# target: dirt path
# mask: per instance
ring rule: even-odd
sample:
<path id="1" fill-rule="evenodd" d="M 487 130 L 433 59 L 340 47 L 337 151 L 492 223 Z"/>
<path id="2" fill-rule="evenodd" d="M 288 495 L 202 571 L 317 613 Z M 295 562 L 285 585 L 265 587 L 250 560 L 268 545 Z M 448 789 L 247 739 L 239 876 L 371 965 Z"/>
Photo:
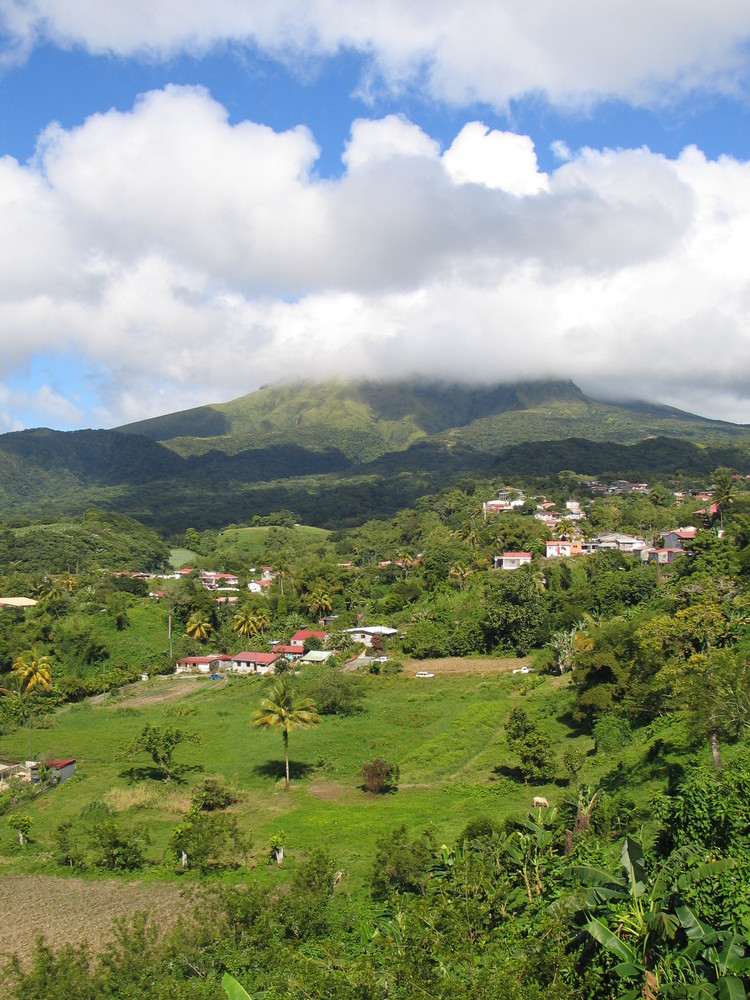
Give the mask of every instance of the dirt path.
<path id="1" fill-rule="evenodd" d="M 163 931 L 172 928 L 181 912 L 190 907 L 178 885 L 169 883 L 124 882 L 118 879 L 89 880 L 42 875 L 0 875 L 0 911 L 3 915 L 2 938 L 0 942 L 0 962 L 15 953 L 28 959 L 40 934 L 55 951 L 64 944 L 79 944 L 87 940 L 93 952 L 101 950 L 112 937 L 111 924 L 118 917 L 130 917 L 138 911 L 146 911 L 153 922 Z"/>
<path id="2" fill-rule="evenodd" d="M 133 685 L 112 703 L 120 706 L 124 703 L 131 707 L 135 707 L 175 700 L 199 690 L 213 690 L 226 684 L 226 679 L 218 681 L 212 681 L 200 675 L 172 675 L 154 678 L 150 682 Z"/>
<path id="3" fill-rule="evenodd" d="M 526 666 L 531 666 L 532 662 L 529 657 L 521 658 L 513 657 L 499 658 L 477 657 L 449 657 L 447 658 L 415 660 L 404 662 L 403 671 L 405 675 L 414 675 L 419 671 L 433 672 L 437 676 L 449 674 L 488 674 L 509 673 L 514 669 Z"/>

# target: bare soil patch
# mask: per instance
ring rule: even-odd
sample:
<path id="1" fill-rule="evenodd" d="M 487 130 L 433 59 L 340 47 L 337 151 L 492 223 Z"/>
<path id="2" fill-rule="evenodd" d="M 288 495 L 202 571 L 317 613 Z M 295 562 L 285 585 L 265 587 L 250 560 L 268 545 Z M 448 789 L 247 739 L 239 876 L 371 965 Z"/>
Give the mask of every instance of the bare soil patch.
<path id="1" fill-rule="evenodd" d="M 165 883 L 124 882 L 114 879 L 92 881 L 43 875 L 0 876 L 0 911 L 4 915 L 2 940 L 0 944 L 0 962 L 16 952 L 27 966 L 35 941 L 40 934 L 54 950 L 65 944 L 77 945 L 87 940 L 93 953 L 101 951 L 112 938 L 112 922 L 120 917 L 130 917 L 138 911 L 145 911 L 161 931 L 169 930 L 176 922 L 180 914 L 191 907 L 178 885 Z"/>
<path id="2" fill-rule="evenodd" d="M 117 707 L 125 700 L 130 707 L 166 702 L 178 699 L 201 689 L 214 689 L 225 684 L 227 680 L 215 681 L 210 681 L 198 675 L 185 675 L 176 677 L 157 678 L 141 689 L 136 686 L 132 694 L 124 694 L 123 699 L 113 702 L 111 707 Z"/>
<path id="3" fill-rule="evenodd" d="M 339 784 L 323 782 L 313 782 L 308 785 L 309 793 L 318 798 L 331 801 L 337 801 L 349 794 L 351 794 L 351 790 Z"/>
<path id="4" fill-rule="evenodd" d="M 408 675 L 414 675 L 419 671 L 433 672 L 436 676 L 450 674 L 490 674 L 509 673 L 514 669 L 526 666 L 531 666 L 532 662 L 529 657 L 520 658 L 516 657 L 497 658 L 481 657 L 450 657 L 446 658 L 406 661 L 403 665 L 403 674 Z"/>

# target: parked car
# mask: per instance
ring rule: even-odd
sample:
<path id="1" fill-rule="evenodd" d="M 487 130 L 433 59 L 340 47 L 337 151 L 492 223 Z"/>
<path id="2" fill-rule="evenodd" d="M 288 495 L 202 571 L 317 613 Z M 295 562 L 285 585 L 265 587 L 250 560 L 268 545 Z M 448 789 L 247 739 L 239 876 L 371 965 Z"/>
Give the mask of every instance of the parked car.
<path id="1" fill-rule="evenodd" d="M 433 672 L 425 671 L 419 671 L 414 675 L 418 678 L 431 678 L 435 676 Z"/>
<path id="2" fill-rule="evenodd" d="M 528 674 L 533 672 L 533 667 L 524 666 L 522 667 L 513 669 L 512 673 L 515 674 L 519 673 L 524 674 Z"/>

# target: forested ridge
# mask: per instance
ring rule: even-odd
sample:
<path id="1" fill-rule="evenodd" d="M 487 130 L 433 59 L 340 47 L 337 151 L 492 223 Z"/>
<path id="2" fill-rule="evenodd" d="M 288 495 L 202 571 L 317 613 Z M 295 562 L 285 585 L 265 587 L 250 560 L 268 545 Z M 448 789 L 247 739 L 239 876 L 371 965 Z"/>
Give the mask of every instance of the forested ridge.
<path id="1" fill-rule="evenodd" d="M 705 419 L 665 407 L 603 403 L 587 398 L 571 381 L 482 386 L 396 381 L 351 383 L 293 384 L 268 387 L 227 403 L 154 418 L 114 430 L 62 432 L 38 429 L 0 435 L 0 514 L 58 518 L 82 513 L 91 506 L 128 515 L 163 532 L 180 532 L 188 523 L 204 530 L 243 520 L 247 511 L 265 515 L 281 508 L 293 509 L 306 523 L 332 528 L 357 525 L 368 518 L 388 516 L 463 477 L 483 478 L 501 475 L 546 476 L 566 469 L 596 477 L 612 473 L 637 477 L 678 472 L 708 475 L 718 465 L 741 467 L 749 454 L 750 432 L 746 427 Z"/>

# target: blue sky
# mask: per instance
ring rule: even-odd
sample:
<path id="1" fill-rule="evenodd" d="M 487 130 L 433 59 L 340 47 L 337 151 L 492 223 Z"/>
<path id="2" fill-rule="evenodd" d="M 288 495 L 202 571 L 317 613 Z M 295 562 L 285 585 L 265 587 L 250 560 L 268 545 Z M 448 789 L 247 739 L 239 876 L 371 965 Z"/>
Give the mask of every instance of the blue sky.
<path id="1" fill-rule="evenodd" d="M 600 398 L 648 398 L 723 419 L 750 421 L 750 7 L 736 2 L 644 3 L 467 1 L 385 0 L 278 0 L 270 7 L 237 0 L 154 0 L 137 16 L 117 0 L 0 0 L 0 432 L 41 425 L 63 428 L 106 426 L 236 396 L 281 378 L 422 375 L 482 382 L 565 376 Z"/>

